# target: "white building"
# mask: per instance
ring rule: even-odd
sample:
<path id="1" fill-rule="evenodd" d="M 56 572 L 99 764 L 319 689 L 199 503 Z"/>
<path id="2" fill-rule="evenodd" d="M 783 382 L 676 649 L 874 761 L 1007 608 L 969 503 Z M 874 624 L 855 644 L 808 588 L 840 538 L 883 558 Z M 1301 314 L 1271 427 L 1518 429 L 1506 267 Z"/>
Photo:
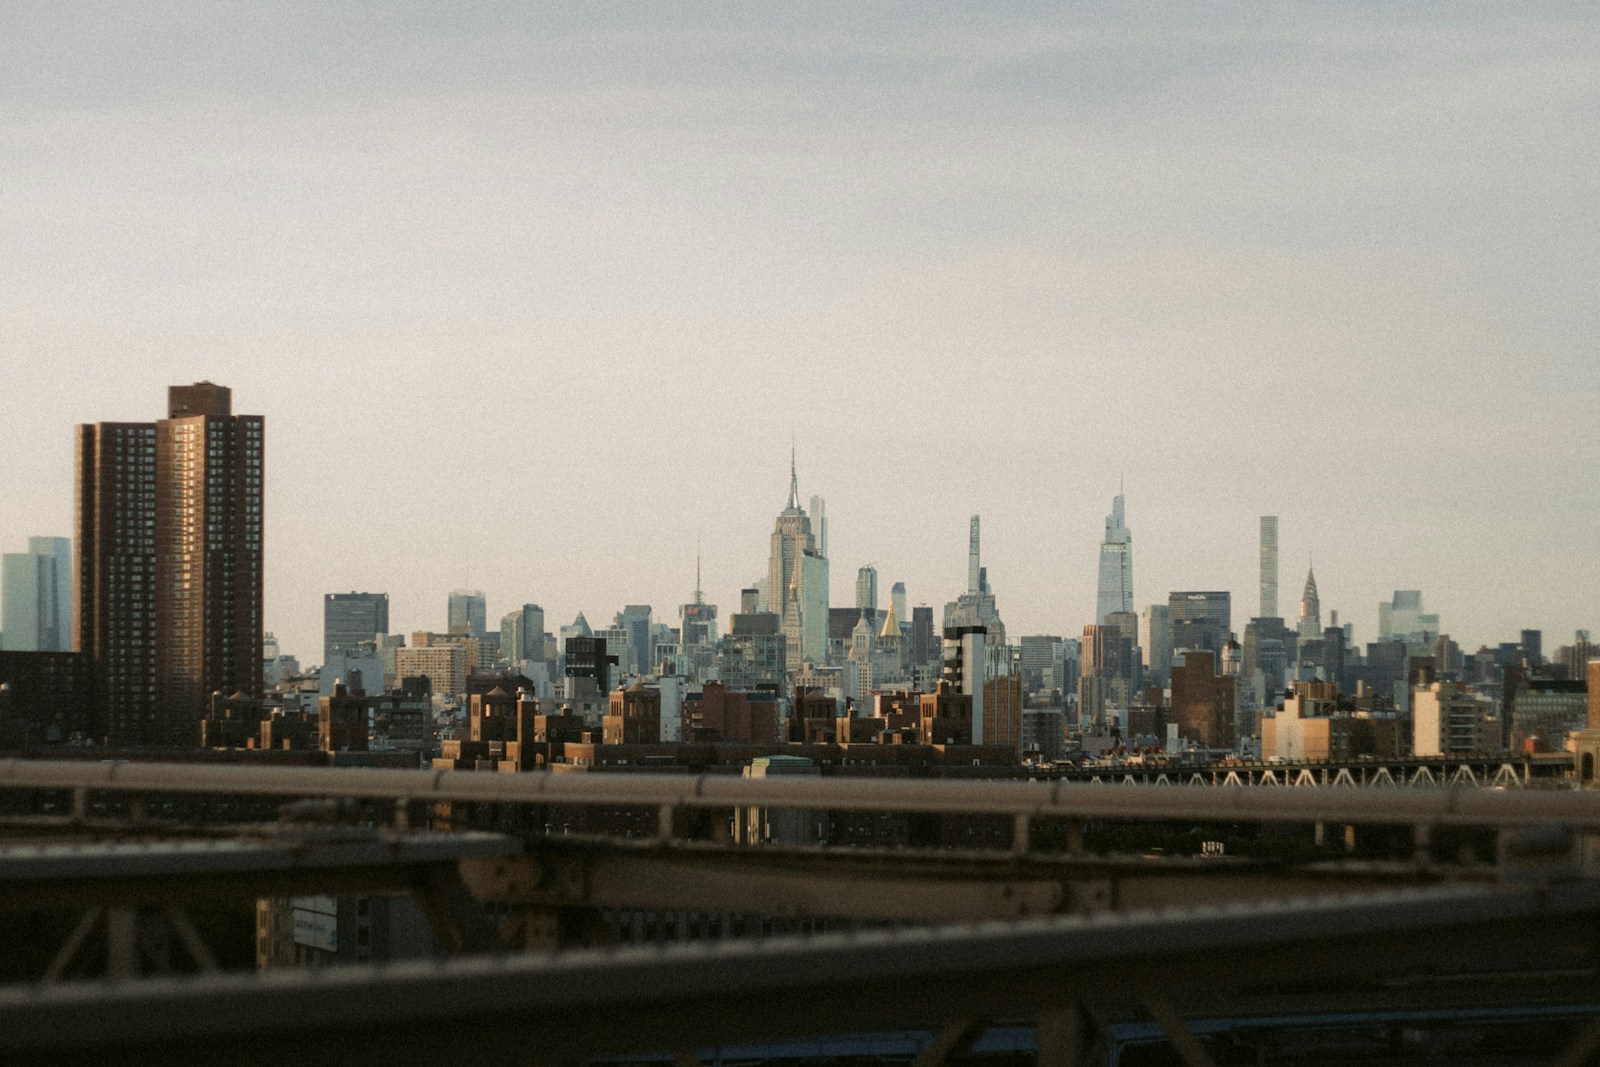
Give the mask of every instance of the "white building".
<path id="1" fill-rule="evenodd" d="M 1259 539 L 1259 571 L 1260 605 L 1259 616 L 1263 618 L 1278 618 L 1278 516 L 1261 516 Z"/>
<path id="2" fill-rule="evenodd" d="M 1429 685 L 1415 687 L 1412 692 L 1413 754 L 1420 757 L 1470 757 L 1497 753 L 1503 750 L 1499 715 L 1491 703 L 1449 682 L 1435 682 Z"/>

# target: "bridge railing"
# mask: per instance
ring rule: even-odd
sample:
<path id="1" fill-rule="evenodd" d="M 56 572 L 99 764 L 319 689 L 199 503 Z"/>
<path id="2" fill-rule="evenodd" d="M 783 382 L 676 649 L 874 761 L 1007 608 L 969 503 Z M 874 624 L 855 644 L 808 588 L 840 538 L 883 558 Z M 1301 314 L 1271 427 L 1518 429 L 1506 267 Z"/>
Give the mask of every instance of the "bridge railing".
<path id="1" fill-rule="evenodd" d="M 420 803 L 470 803 L 567 807 L 602 806 L 652 808 L 658 811 L 760 807 L 788 809 L 1106 819 L 1280 823 L 1396 824 L 1514 828 L 1562 824 L 1575 830 L 1600 831 L 1600 795 L 1583 791 L 1505 791 L 1461 786 L 1400 790 L 1315 790 L 1130 786 L 1116 788 L 1063 781 L 894 780 L 841 777 L 746 778 L 729 775 L 665 775 L 646 773 L 525 773 L 319 768 L 217 767 L 151 763 L 86 763 L 0 760 L 0 792 L 57 791 L 72 795 L 76 809 L 92 796 L 190 795 L 344 799 Z"/>

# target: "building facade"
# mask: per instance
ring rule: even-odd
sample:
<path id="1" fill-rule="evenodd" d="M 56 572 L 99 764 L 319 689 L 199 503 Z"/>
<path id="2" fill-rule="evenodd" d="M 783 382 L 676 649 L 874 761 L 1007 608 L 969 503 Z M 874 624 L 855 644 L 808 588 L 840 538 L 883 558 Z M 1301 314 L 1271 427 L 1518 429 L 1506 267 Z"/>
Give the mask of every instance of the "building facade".
<path id="1" fill-rule="evenodd" d="M 1425 650 L 1442 633 L 1439 615 L 1425 612 L 1422 592 L 1418 590 L 1396 590 L 1389 602 L 1379 604 L 1379 641 L 1397 640 Z"/>
<path id="2" fill-rule="evenodd" d="M 72 568 L 70 539 L 57 537 L 30 537 L 26 553 L 5 554 L 0 563 L 0 649 L 12 651 L 66 652 L 72 649 Z"/>
<path id="3" fill-rule="evenodd" d="M 430 644 L 422 647 L 399 648 L 395 650 L 395 671 L 402 686 L 407 678 L 427 677 L 432 692 L 455 698 L 464 693 L 467 669 L 467 648 L 462 644 Z"/>
<path id="4" fill-rule="evenodd" d="M 1150 684 L 1164 688 L 1172 665 L 1171 646 L 1170 604 L 1150 604 L 1139 619 L 1139 642 L 1144 659 L 1145 675 Z"/>
<path id="5" fill-rule="evenodd" d="M 878 597 L 878 573 L 872 565 L 859 568 L 856 583 L 856 608 L 874 615 L 877 611 Z"/>
<path id="6" fill-rule="evenodd" d="M 1175 668 L 1180 651 L 1203 650 L 1214 652 L 1219 660 L 1231 632 L 1231 594 L 1225 591 L 1171 592 L 1168 600 L 1169 617 L 1170 651 Z"/>
<path id="7" fill-rule="evenodd" d="M 614 618 L 614 628 L 625 631 L 627 643 L 626 648 L 613 646 L 619 656 L 625 670 L 630 673 L 642 676 L 654 673 L 652 629 L 652 609 L 650 605 L 627 605 Z"/>
<path id="8" fill-rule="evenodd" d="M 1100 544 L 1096 624 L 1104 624 L 1108 615 L 1115 612 L 1133 612 L 1133 602 L 1131 572 L 1131 532 L 1125 524 L 1124 497 L 1120 492 L 1114 499 L 1111 513 L 1107 516 L 1105 538 Z"/>
<path id="9" fill-rule="evenodd" d="M 1499 715 L 1491 703 L 1454 683 L 1432 682 L 1414 687 L 1411 692 L 1413 739 L 1413 755 L 1420 757 L 1447 757 L 1464 758 L 1500 754 L 1503 750 Z"/>
<path id="10" fill-rule="evenodd" d="M 458 589 L 450 594 L 447 607 L 447 632 L 483 638 L 487 632 L 487 620 L 486 599 L 481 591 Z"/>
<path id="11" fill-rule="evenodd" d="M 342 649 L 352 649 L 364 643 L 376 644 L 378 636 L 389 632 L 389 602 L 387 593 L 352 592 L 348 593 L 331 593 L 324 596 L 324 642 L 323 663 L 327 664 L 335 658 L 335 653 Z"/>
<path id="12" fill-rule="evenodd" d="M 541 606 L 529 603 L 502 617 L 500 648 L 501 655 L 512 664 L 545 661 L 545 614 Z"/>
<path id="13" fill-rule="evenodd" d="M 792 456 L 791 481 L 787 506 L 777 517 L 771 538 L 767 579 L 767 611 L 778 616 L 786 644 L 787 668 L 791 673 L 808 660 L 819 665 L 826 662 L 828 634 L 828 560 L 813 531 L 810 516 L 799 506 L 797 475 Z"/>
<path id="14" fill-rule="evenodd" d="M 263 582 L 262 515 L 264 460 L 264 419 L 232 414 L 230 389 L 205 382 L 169 388 L 168 418 L 154 423 L 106 423 L 78 426 L 76 445 L 77 529 L 75 642 L 94 667 L 102 720 L 94 732 L 120 744 L 194 745 L 211 693 L 258 695 L 262 684 Z"/>
<path id="15" fill-rule="evenodd" d="M 942 628 L 947 629 L 982 627 L 990 644 L 1001 645 L 1005 644 L 1005 626 L 998 613 L 995 596 L 989 584 L 986 569 L 981 565 L 980 546 L 980 516 L 972 515 L 969 524 L 968 584 L 966 592 L 945 605 Z"/>
<path id="16" fill-rule="evenodd" d="M 1259 536 L 1259 571 L 1260 603 L 1259 618 L 1278 618 L 1278 516 L 1261 516 Z"/>
<path id="17" fill-rule="evenodd" d="M 1232 749 L 1237 741 L 1235 715 L 1236 684 L 1234 678 L 1218 672 L 1219 656 L 1208 650 L 1186 652 L 1181 663 L 1174 663 L 1171 679 L 1170 721 L 1176 725 L 1182 738 L 1200 747 L 1216 749 Z"/>

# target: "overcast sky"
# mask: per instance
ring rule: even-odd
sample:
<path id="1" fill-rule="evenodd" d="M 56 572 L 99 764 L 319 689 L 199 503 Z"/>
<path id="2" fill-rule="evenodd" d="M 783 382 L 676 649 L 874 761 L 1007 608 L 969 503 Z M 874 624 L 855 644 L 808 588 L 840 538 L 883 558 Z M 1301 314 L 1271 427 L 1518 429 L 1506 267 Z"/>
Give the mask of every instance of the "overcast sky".
<path id="1" fill-rule="evenodd" d="M 802 495 L 828 499 L 833 603 L 849 605 L 862 563 L 936 608 L 964 588 L 967 515 L 982 513 L 986 564 L 1010 632 L 1076 634 L 1093 616 L 1098 539 L 1123 476 L 1139 605 L 1178 589 L 1232 589 L 1237 630 L 1256 610 L 1256 517 L 1281 516 L 1283 610 L 1291 614 L 1312 556 L 1324 603 L 1372 641 L 1381 598 L 1414 587 L 1468 650 L 1542 627 L 1547 649 L 1600 622 L 1596 409 L 1600 399 L 1600 28 L 1594 4 L 1216 3 L 757 4 L 13 3 L 0 10 L 0 551 L 21 551 L 29 535 L 71 533 L 73 424 L 163 417 L 167 385 L 207 379 L 233 387 L 236 411 L 267 416 L 267 620 L 289 653 L 320 661 L 323 592 L 388 591 L 394 630 L 442 629 L 451 587 L 485 589 L 491 621 L 527 600 L 543 604 L 552 630 L 582 610 L 598 626 L 626 603 L 647 602 L 670 621 L 691 593 L 699 538 L 708 599 L 734 612 L 739 588 L 761 577 L 795 442 Z"/>

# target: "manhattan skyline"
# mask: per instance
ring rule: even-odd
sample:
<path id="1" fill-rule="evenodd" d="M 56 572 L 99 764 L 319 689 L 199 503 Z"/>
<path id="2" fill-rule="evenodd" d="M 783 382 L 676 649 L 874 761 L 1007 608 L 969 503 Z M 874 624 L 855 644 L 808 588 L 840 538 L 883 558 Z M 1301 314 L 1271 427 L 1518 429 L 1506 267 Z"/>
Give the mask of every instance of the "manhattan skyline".
<path id="1" fill-rule="evenodd" d="M 441 591 L 436 604 L 427 599 L 428 591 L 403 572 L 390 573 L 380 581 L 378 568 L 368 565 L 350 572 L 375 576 L 361 589 L 388 594 L 391 601 L 399 603 L 408 614 L 396 614 L 392 627 L 394 632 L 408 633 L 415 629 L 445 629 L 448 600 L 461 591 L 449 582 L 448 568 L 440 568 L 435 572 L 445 574 L 444 582 L 449 588 Z M 299 604 L 283 614 L 292 625 L 274 627 L 271 604 L 275 601 L 272 591 L 272 551 L 270 543 L 267 548 L 268 569 L 267 594 L 267 630 L 272 632 L 285 652 L 299 656 L 308 664 L 315 659 L 324 639 L 321 614 L 323 593 L 312 606 L 313 620 L 300 619 L 306 613 Z M 576 609 L 568 612 L 559 606 L 552 612 L 549 599 L 517 594 L 516 570 L 513 566 L 510 579 L 497 590 L 490 589 L 485 595 L 489 615 L 496 618 L 526 602 L 537 602 L 545 609 L 547 625 L 552 631 L 569 622 L 580 612 L 599 620 L 608 620 L 613 611 L 620 611 L 624 604 L 618 603 L 614 609 L 603 603 L 595 603 L 596 595 L 579 592 Z M 946 545 L 930 543 L 927 547 L 931 562 L 909 570 L 936 577 L 945 570 L 955 571 L 954 589 L 963 589 L 969 562 L 965 540 L 958 545 L 959 557 Z M 1329 607 L 1340 612 L 1340 622 L 1354 624 L 1357 642 L 1364 643 L 1378 639 L 1378 603 L 1374 600 L 1370 613 L 1362 610 L 1363 605 L 1345 606 L 1329 603 L 1324 595 L 1322 599 L 1324 613 Z M 1500 623 L 1498 631 L 1486 633 L 1481 639 L 1467 635 L 1458 628 L 1451 628 L 1452 616 L 1441 611 L 1443 632 L 1455 638 L 1467 650 L 1513 637 L 1521 626 L 1513 621 Z M 1095 609 L 1099 543 L 1090 544 L 1082 554 L 1091 573 L 1085 584 L 1089 593 L 1084 622 L 1092 620 Z M 1011 633 L 1054 633 L 1073 638 L 1083 623 L 1072 623 L 1070 609 L 1065 614 L 1057 612 L 1054 617 L 1065 620 L 1052 629 L 1048 624 L 1024 630 L 1007 625 Z M 730 613 L 739 602 L 739 589 L 753 585 L 766 578 L 767 563 L 763 560 L 760 573 L 750 575 L 748 580 L 734 584 L 720 601 L 708 595 L 705 602 L 724 605 Z M 1249 568 L 1259 547 L 1252 539 L 1234 554 L 1252 558 L 1242 560 L 1230 558 L 1228 570 L 1237 573 Z M 596 585 L 607 588 L 629 589 L 628 576 L 634 572 L 625 563 Z M 1170 589 L 1149 589 L 1150 598 L 1135 585 L 1134 610 L 1139 613 L 1147 603 L 1163 603 Z M 676 589 L 670 589 L 665 596 L 650 602 L 657 612 L 671 612 L 679 602 L 693 601 L 692 591 L 687 600 L 674 600 Z M 1016 598 L 1018 604 L 1038 604 L 1041 598 L 1029 595 L 1028 581 L 1019 576 Z M 1437 602 L 1452 603 L 1450 591 L 1446 589 L 1425 589 L 1431 607 L 1438 611 Z M 558 560 L 543 568 L 528 567 L 527 575 L 558 574 L 562 569 Z M 1566 632 L 1546 629 L 1547 639 L 1552 647 L 1569 636 Z M 849 597 L 842 597 L 839 589 L 830 589 L 830 600 L 836 605 L 854 601 Z M 997 595 L 998 605 L 1004 610 L 1013 601 L 1002 588 Z M 1241 596 L 1248 595 L 1248 586 L 1218 586 Z M 1203 573 L 1214 574 L 1225 573 L 1225 569 L 1213 566 L 1203 569 Z M 992 557 L 986 541 L 984 558 L 986 570 Z M 953 556 L 948 568 L 939 566 L 946 554 Z M 920 596 L 914 594 L 909 598 L 916 603 L 924 603 Z M 272 526 L 270 502 L 267 509 L 269 530 Z M 1171 589 L 1183 588 L 1182 582 L 1172 585 Z M 937 529 L 953 524 L 945 520 Z M 272 497 L 269 474 L 268 500 Z M 790 507 L 794 498 L 791 482 Z M 1235 630 L 1242 633 L 1242 620 Z M 1390 598 L 1386 592 L 1380 599 L 1386 601 Z M 1071 561 L 1063 561 L 1063 568 L 1071 565 Z M 796 479 L 792 466 L 789 478 Z M 310 551 L 314 547 L 306 544 L 303 549 Z M 695 559 L 698 565 L 703 566 L 703 559 Z M 1529 628 L 1540 629 L 1539 625 L 1529 624 Z M 1119 489 L 1118 500 L 1125 494 Z M 303 646 L 310 654 L 299 651 Z M 270 452 L 267 467 L 271 469 Z M 951 516 L 935 516 L 947 520 Z M 960 515 L 953 518 L 960 524 Z M 582 561 L 591 566 L 594 561 Z"/>
<path id="2" fill-rule="evenodd" d="M 1553 646 L 1595 622 L 1586 592 L 1600 586 L 1592 412 L 1600 387 L 1590 321 L 1597 271 L 1595 20 L 1577 5 L 1339 10 L 929 9 L 918 17 L 781 12 L 445 13 L 407 4 L 317 12 L 266 3 L 231 15 L 133 9 L 114 20 L 69 3 L 3 15 L 1 125 L 13 150 L 6 227 L 0 552 L 23 552 L 30 536 L 71 535 L 72 427 L 151 411 L 170 382 L 219 381 L 274 427 L 266 467 L 266 627 L 306 663 L 318 658 L 325 593 L 386 590 L 397 630 L 441 627 L 451 589 L 484 589 L 490 618 L 535 601 L 555 626 L 646 602 L 662 613 L 692 598 L 698 539 L 707 600 L 727 610 L 764 571 L 772 518 L 784 505 L 792 434 L 802 496 L 828 500 L 832 604 L 846 604 L 862 564 L 936 609 L 964 589 L 968 516 L 983 516 L 984 562 L 1009 632 L 1074 634 L 1095 615 L 1096 550 L 1120 474 L 1137 543 L 1135 610 L 1182 589 L 1224 589 L 1250 604 L 1258 585 L 1258 516 L 1278 515 L 1284 591 L 1315 557 L 1322 606 L 1375 640 L 1378 603 L 1417 588 L 1463 648 L 1542 628 Z"/>

